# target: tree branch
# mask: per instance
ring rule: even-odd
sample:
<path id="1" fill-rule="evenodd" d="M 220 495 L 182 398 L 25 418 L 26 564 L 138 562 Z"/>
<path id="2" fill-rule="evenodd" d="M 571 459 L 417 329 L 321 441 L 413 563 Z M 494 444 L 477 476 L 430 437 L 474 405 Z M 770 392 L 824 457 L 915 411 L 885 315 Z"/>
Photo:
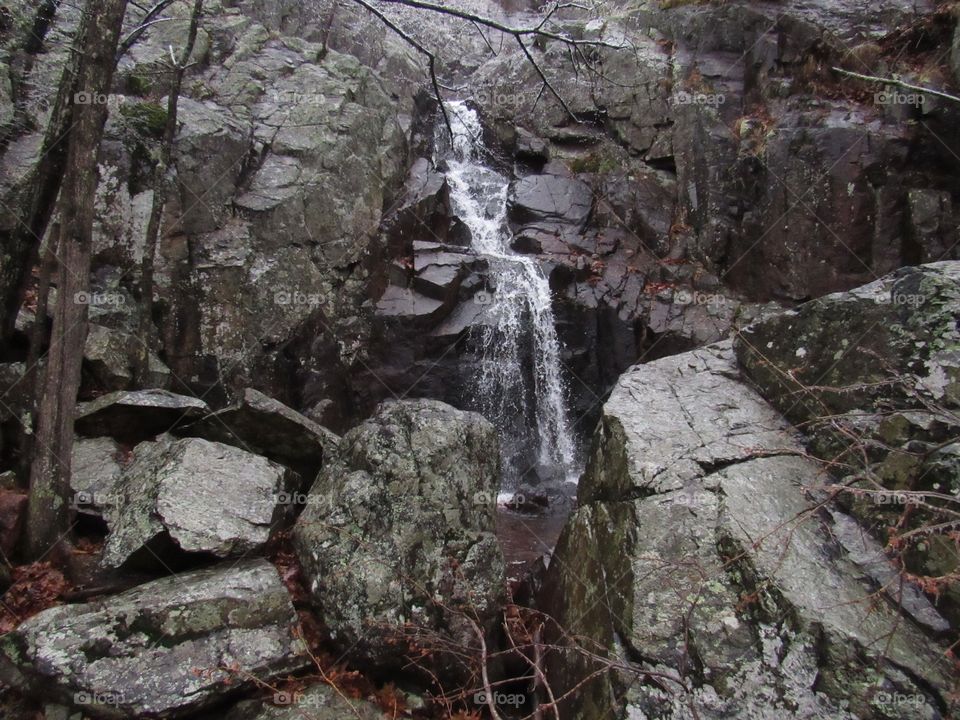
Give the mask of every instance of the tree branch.
<path id="1" fill-rule="evenodd" d="M 941 91 L 917 85 L 912 84 L 895 77 L 889 78 L 868 75 L 846 70 L 836 67 L 832 67 L 833 71 L 842 75 L 865 81 L 880 84 L 897 86 L 901 88 L 917 92 L 942 98 L 953 102 L 960 103 L 960 97 L 955 96 Z"/>

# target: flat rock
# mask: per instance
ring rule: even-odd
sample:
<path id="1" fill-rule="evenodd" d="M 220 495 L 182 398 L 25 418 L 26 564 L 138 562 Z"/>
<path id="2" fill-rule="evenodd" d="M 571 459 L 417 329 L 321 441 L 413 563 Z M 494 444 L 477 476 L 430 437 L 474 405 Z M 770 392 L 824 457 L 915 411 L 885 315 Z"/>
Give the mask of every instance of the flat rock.
<path id="1" fill-rule="evenodd" d="M 228 444 L 263 456 L 294 469 L 306 478 L 314 478 L 327 454 L 333 452 L 339 440 L 337 435 L 288 406 L 252 388 L 246 388 L 236 404 L 213 413 L 186 428 L 181 432 L 209 440 Z"/>
<path id="2" fill-rule="evenodd" d="M 165 435 L 158 440 L 141 443 L 134 450 L 133 460 L 122 475 L 122 495 L 106 517 L 110 530 L 103 553 L 102 565 L 112 568 L 141 561 L 150 562 L 154 554 L 161 554 L 171 541 L 182 551 L 207 553 L 220 557 L 244 555 L 261 548 L 268 540 L 286 492 L 294 486 L 293 475 L 285 468 L 255 454 L 227 445 L 196 438 L 175 439 Z"/>
<path id="3" fill-rule="evenodd" d="M 579 180 L 553 175 L 533 175 L 522 178 L 512 185 L 509 201 L 510 218 L 521 223 L 544 221 L 580 226 L 588 219 L 592 205 L 593 197 L 589 186 Z"/>
<path id="4" fill-rule="evenodd" d="M 109 393 L 89 402 L 79 404 L 74 426 L 79 434 L 89 436 L 107 436 L 122 440 L 135 442 L 153 437 L 211 412 L 206 403 L 198 398 L 180 395 L 168 391 L 155 389 L 136 391 L 120 391 Z"/>
<path id="5" fill-rule="evenodd" d="M 97 602 L 53 607 L 34 616 L 0 639 L 0 677 L 5 683 L 44 701 L 55 701 L 99 718 L 176 718 L 186 716 L 258 681 L 263 682 L 307 667 L 310 661 L 302 642 L 293 636 L 298 620 L 289 596 L 274 566 L 259 558 L 157 580 Z"/>

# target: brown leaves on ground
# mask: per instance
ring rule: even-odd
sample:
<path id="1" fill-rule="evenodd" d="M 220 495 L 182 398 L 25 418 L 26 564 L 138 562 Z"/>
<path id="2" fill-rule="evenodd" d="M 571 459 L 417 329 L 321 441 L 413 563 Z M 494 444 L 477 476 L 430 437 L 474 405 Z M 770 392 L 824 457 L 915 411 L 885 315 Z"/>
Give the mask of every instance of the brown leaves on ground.
<path id="1" fill-rule="evenodd" d="M 38 562 L 12 568 L 12 584 L 0 600 L 0 633 L 10 632 L 25 620 L 43 610 L 58 604 L 61 597 L 71 587 L 64 575 L 49 562 Z"/>

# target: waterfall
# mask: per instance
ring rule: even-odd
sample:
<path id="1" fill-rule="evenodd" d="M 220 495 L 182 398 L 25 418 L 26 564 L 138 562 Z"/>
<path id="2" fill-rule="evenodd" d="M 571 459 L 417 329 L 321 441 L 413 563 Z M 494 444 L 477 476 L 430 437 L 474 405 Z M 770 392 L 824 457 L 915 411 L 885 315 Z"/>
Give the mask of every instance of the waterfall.
<path id="1" fill-rule="evenodd" d="M 438 148 L 446 148 L 442 153 L 453 211 L 470 230 L 473 249 L 488 260 L 496 291 L 480 298 L 486 310 L 471 339 L 479 360 L 472 390 L 478 409 L 499 427 L 505 446 L 505 471 L 517 478 L 527 473 L 533 461 L 541 478 L 545 473 L 562 480 L 572 473 L 576 450 L 570 428 L 560 355 L 561 348 L 556 329 L 549 283 L 534 258 L 512 252 L 510 245 L 511 235 L 507 222 L 508 178 L 485 164 L 486 149 L 482 141 L 482 130 L 477 113 L 462 102 L 454 101 L 446 104 L 453 137 L 442 122 L 438 132 Z"/>

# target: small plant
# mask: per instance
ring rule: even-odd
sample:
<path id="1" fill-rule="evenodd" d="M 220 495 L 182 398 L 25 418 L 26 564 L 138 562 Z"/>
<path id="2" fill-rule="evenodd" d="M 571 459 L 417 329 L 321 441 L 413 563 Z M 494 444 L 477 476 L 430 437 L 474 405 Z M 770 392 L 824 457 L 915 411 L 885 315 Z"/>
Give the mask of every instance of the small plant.
<path id="1" fill-rule="evenodd" d="M 120 113 L 134 130 L 142 136 L 148 138 L 159 139 L 163 137 L 167 119 L 167 111 L 165 107 L 156 103 L 142 102 L 144 103 L 126 104 L 120 106 Z"/>

